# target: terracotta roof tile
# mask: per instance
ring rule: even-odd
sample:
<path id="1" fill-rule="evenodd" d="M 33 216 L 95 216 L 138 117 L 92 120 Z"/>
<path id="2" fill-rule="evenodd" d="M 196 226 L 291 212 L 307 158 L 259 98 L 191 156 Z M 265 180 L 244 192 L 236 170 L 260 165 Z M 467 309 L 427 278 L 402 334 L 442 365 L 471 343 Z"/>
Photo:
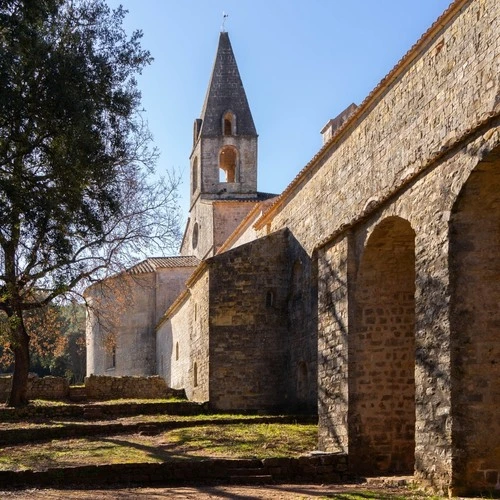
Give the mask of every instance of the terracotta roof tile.
<path id="1" fill-rule="evenodd" d="M 186 267 L 196 267 L 200 261 L 195 256 L 175 256 L 171 257 L 152 257 L 138 263 L 127 270 L 128 274 L 140 274 L 154 272 L 159 269 Z"/>

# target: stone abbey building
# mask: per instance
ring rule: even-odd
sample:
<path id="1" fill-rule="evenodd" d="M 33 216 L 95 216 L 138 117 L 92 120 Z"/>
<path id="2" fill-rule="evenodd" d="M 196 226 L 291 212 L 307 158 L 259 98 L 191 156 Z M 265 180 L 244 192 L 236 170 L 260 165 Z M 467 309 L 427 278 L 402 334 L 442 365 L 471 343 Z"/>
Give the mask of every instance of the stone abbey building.
<path id="1" fill-rule="evenodd" d="M 257 134 L 227 33 L 222 33 L 202 114 L 194 123 L 191 163 L 191 209 L 179 257 L 147 259 L 113 281 L 118 289 L 128 280 L 130 288 L 111 351 L 103 347 L 98 308 L 90 314 L 88 332 L 88 373 L 118 375 L 160 374 L 171 387 L 184 388 L 190 400 L 208 401 L 214 409 L 263 409 L 271 411 L 319 411 L 319 450 L 347 452 L 351 470 L 357 474 L 414 473 L 416 477 L 451 493 L 500 487 L 500 5 L 497 0 L 456 0 L 358 107 L 352 105 L 323 128 L 324 145 L 280 196 L 257 192 Z M 96 286 L 88 294 L 96 302 L 105 293 Z M 105 309 L 113 309 L 116 299 L 110 291 Z"/>

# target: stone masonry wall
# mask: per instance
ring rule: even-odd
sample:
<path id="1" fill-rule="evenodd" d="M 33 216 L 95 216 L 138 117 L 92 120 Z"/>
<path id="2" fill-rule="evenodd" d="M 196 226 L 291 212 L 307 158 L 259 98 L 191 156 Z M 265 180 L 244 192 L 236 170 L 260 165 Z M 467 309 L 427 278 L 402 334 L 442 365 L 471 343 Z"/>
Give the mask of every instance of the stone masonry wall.
<path id="1" fill-rule="evenodd" d="M 449 258 L 449 219 L 458 193 L 481 157 L 500 142 L 500 132 L 479 137 L 470 143 L 465 154 L 459 153 L 446 159 L 416 182 L 412 183 L 401 195 L 366 221 L 327 245 L 318 252 L 320 293 L 319 298 L 319 348 L 320 448 L 332 450 L 338 440 L 347 445 L 351 454 L 353 443 L 346 442 L 346 417 L 351 418 L 353 409 L 350 403 L 354 388 L 350 386 L 347 392 L 346 387 L 352 376 L 348 342 L 356 333 L 354 318 L 360 317 L 355 305 L 354 295 L 360 266 L 370 237 L 384 222 L 396 216 L 406 220 L 415 232 L 415 346 L 414 350 L 416 419 L 415 426 L 415 464 L 417 476 L 440 488 L 446 489 L 451 483 L 452 458 L 454 451 L 452 444 L 450 331 L 448 306 L 450 298 L 448 262 Z M 379 333 L 374 331 L 373 345 L 380 341 Z M 386 265 L 392 261 L 381 258 L 379 264 Z M 376 283 L 386 289 L 379 278 Z M 367 449 L 363 447 L 358 451 L 363 454 Z"/>
<path id="2" fill-rule="evenodd" d="M 191 210 L 185 237 L 182 245 L 181 252 L 182 255 L 193 255 L 199 258 L 200 260 L 213 254 L 213 233 L 214 229 L 213 222 L 213 204 L 209 201 L 205 201 L 200 199 Z M 193 237 L 196 230 L 197 232 L 197 237 Z M 194 228 L 197 224 L 197 229 Z"/>
<path id="3" fill-rule="evenodd" d="M 183 389 L 192 387 L 192 383 L 189 378 L 189 374 L 191 361 L 191 338 L 190 333 L 193 327 L 194 315 L 194 303 L 187 297 L 172 317 L 162 323 L 157 330 L 156 335 L 157 360 L 158 374 L 164 378 L 168 386 L 177 389 Z M 188 392 L 186 396 L 191 397 L 191 392 Z"/>
<path id="4" fill-rule="evenodd" d="M 287 252 L 288 234 L 285 230 L 221 254 L 209 260 L 210 278 L 210 405 L 220 410 L 259 409 L 273 410 L 285 407 L 289 403 L 290 391 L 287 383 L 285 343 L 288 329 L 286 319 L 289 278 L 289 266 Z"/>
<path id="5" fill-rule="evenodd" d="M 348 341 L 347 335 L 349 323 L 348 318 L 348 271 L 353 259 L 352 254 L 349 250 L 348 235 L 339 240 L 335 241 L 321 249 L 318 253 L 318 329 L 320 333 L 318 337 L 318 415 L 319 419 L 318 440 L 319 449 L 328 450 L 340 449 L 347 454 L 348 450 Z"/>
<path id="6" fill-rule="evenodd" d="M 461 494 L 472 483 L 478 491 L 497 488 L 500 475 L 500 420 L 498 416 L 500 401 L 500 254 L 500 146 L 476 166 L 458 197 L 450 219 L 450 299 L 452 415 L 453 419 L 452 438 L 455 450 L 454 471 L 455 494 Z"/>
<path id="7" fill-rule="evenodd" d="M 287 324 L 288 332 L 285 338 L 286 365 L 287 379 L 289 387 L 289 401 L 290 409 L 313 414 L 317 413 L 317 320 L 317 272 L 314 263 L 296 240 L 290 234 L 288 246 L 288 253 L 289 265 L 287 270 L 289 283 L 287 298 Z"/>
<path id="8" fill-rule="evenodd" d="M 49 376 L 40 378 L 36 376 L 30 376 L 28 380 L 28 399 L 59 400 L 67 399 L 69 392 L 69 384 L 68 380 L 62 377 L 57 377 Z M 12 376 L 2 376 L 0 379 L 0 402 L 5 402 L 9 396 L 12 384 Z"/>
<path id="9" fill-rule="evenodd" d="M 87 398 L 91 400 L 106 400 L 126 398 L 155 399 L 165 398 L 169 396 L 169 392 L 164 379 L 159 376 L 142 377 L 124 376 L 119 377 L 99 376 L 92 375 L 85 378 L 85 386 Z"/>
<path id="10" fill-rule="evenodd" d="M 349 367 L 349 453 L 351 467 L 360 474 L 411 473 L 414 468 L 415 440 L 415 277 L 415 234 L 408 222 L 398 217 L 388 217 L 378 224 L 368 239 L 358 267 L 353 298 L 350 302 L 354 312 L 349 329 L 348 361 Z"/>
<path id="11" fill-rule="evenodd" d="M 156 312 L 155 273 L 146 273 L 142 275 L 122 276 L 110 279 L 89 289 L 87 293 L 91 306 L 88 312 L 90 319 L 87 323 L 87 374 L 119 376 L 124 375 L 152 375 L 155 371 L 155 361 L 154 329 Z M 115 357 L 113 366 L 111 350 L 115 345 Z"/>
<path id="12" fill-rule="evenodd" d="M 156 295 L 155 306 L 156 311 L 155 318 L 156 323 L 162 316 L 182 291 L 184 290 L 186 282 L 195 269 L 194 265 L 193 267 L 185 267 L 158 269 L 156 272 L 156 287 L 155 291 Z"/>
<path id="13" fill-rule="evenodd" d="M 227 201 L 223 202 L 214 202 L 214 252 L 217 252 L 219 248 L 233 232 L 239 224 L 254 206 L 256 202 L 234 202 Z"/>
<path id="14" fill-rule="evenodd" d="M 222 136 L 202 138 L 199 157 L 202 168 L 202 193 L 218 193 L 224 189 L 228 193 L 255 193 L 257 190 L 257 137 L 229 136 Z M 236 183 L 231 183 L 220 182 L 219 163 L 219 153 L 223 146 L 234 146 L 238 151 L 236 178 Z"/>
<path id="15" fill-rule="evenodd" d="M 209 364 L 210 361 L 209 354 L 209 282 L 211 279 L 207 269 L 193 285 L 190 290 L 192 305 L 192 327 L 190 331 L 191 359 L 188 374 L 188 382 L 185 388 L 188 398 L 197 402 L 205 402 L 209 400 L 209 395 L 210 383 L 209 379 L 211 366 Z"/>

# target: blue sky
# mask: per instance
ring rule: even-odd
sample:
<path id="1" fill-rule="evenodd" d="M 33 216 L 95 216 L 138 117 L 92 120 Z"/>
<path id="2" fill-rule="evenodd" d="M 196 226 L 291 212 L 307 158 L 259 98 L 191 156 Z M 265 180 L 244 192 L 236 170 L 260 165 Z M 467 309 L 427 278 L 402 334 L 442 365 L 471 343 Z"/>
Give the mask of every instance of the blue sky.
<path id="1" fill-rule="evenodd" d="M 182 214 L 187 218 L 189 182 L 189 157 L 192 145 L 192 127 L 194 119 L 199 117 L 216 51 L 223 12 L 229 14 L 224 27 L 229 34 L 259 136 L 259 156 L 258 187 L 260 191 L 280 193 L 318 150 L 321 146 L 320 131 L 325 124 L 353 102 L 359 104 L 450 4 L 450 0 L 131 0 L 107 0 L 111 8 L 121 4 L 129 11 L 125 23 L 126 30 L 141 29 L 144 33 L 142 45 L 152 53 L 154 61 L 143 73 L 139 80 L 145 114 L 161 155 L 157 167 L 158 175 L 173 167 L 183 172 L 183 183 L 180 189 Z"/>

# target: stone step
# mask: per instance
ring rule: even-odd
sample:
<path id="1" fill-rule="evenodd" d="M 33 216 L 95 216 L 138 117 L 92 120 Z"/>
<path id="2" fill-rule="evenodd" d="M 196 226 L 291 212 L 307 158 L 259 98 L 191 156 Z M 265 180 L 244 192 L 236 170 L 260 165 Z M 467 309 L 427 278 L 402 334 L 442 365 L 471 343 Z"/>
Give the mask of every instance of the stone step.
<path id="1" fill-rule="evenodd" d="M 250 484 L 254 485 L 261 484 L 268 484 L 273 482 L 273 479 L 271 475 L 262 474 L 260 475 L 240 475 L 230 476 L 229 480 L 231 484 Z"/>
<path id="2" fill-rule="evenodd" d="M 258 476 L 263 475 L 264 471 L 262 467 L 258 468 L 247 468 L 244 467 L 240 468 L 232 468 L 228 470 L 228 474 L 232 477 L 237 476 Z"/>
<path id="3" fill-rule="evenodd" d="M 87 399 L 86 388 L 84 387 L 70 387 L 69 392 L 69 399 L 74 402 L 79 402 L 88 400 Z"/>
<path id="4" fill-rule="evenodd" d="M 83 417 L 86 419 L 100 419 L 104 418 L 104 414 L 101 408 L 97 407 L 86 407 L 83 412 Z"/>

